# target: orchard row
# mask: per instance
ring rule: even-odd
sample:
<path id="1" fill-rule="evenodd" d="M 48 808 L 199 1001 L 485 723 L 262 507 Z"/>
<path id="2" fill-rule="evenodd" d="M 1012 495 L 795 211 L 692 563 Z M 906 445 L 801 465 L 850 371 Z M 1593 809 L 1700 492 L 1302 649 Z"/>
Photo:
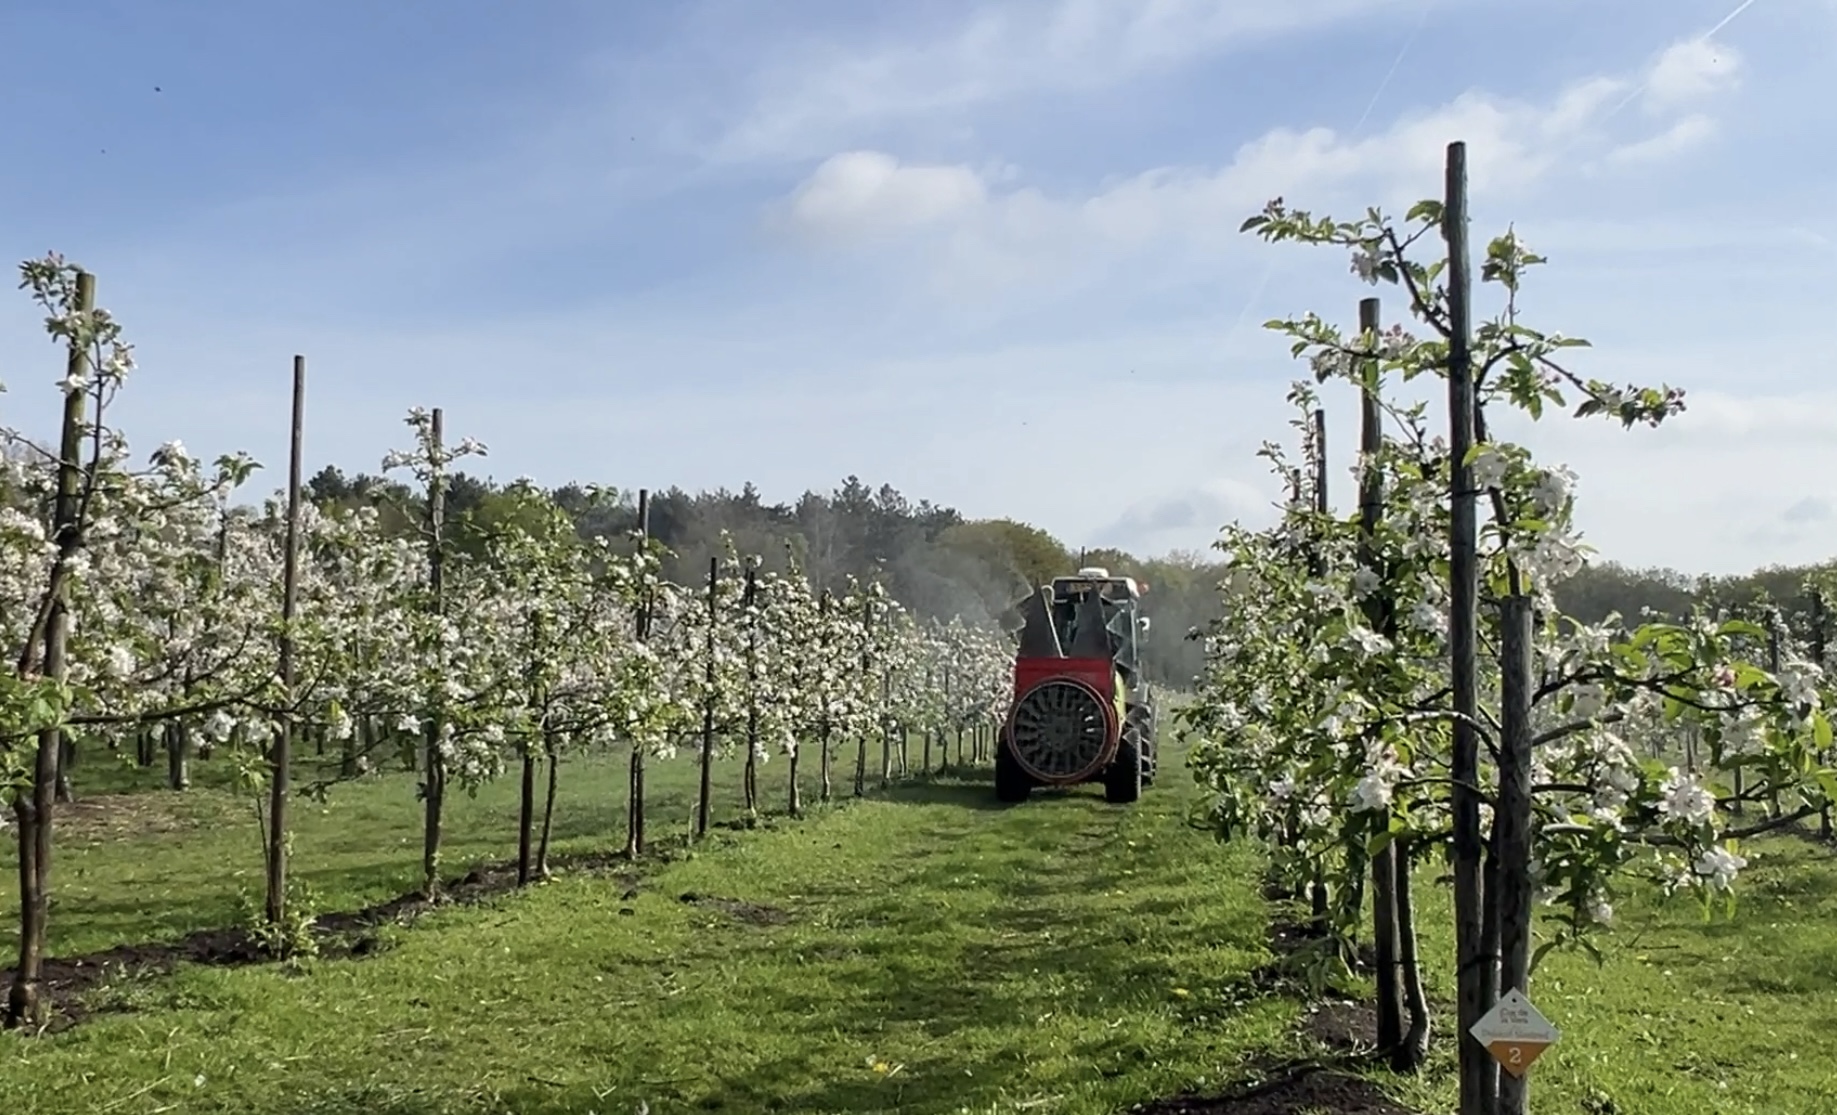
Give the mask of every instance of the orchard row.
<path id="1" fill-rule="evenodd" d="M 628 852 L 645 851 L 644 766 L 689 748 L 705 767 L 696 830 L 707 830 L 708 763 L 730 756 L 746 762 L 745 809 L 759 809 L 763 764 L 782 757 L 787 810 L 798 813 L 799 768 L 816 768 L 827 800 L 837 757 L 850 748 L 856 792 L 866 781 L 870 743 L 879 750 L 882 777 L 905 767 L 907 738 L 984 740 L 1006 704 L 1013 647 L 1001 631 L 918 618 L 872 584 L 817 591 L 793 561 L 779 574 L 729 547 L 697 585 L 672 584 L 661 576 L 663 548 L 642 529 L 625 538 L 585 538 L 546 493 L 527 481 L 508 488 L 506 514 L 482 537 L 455 544 L 467 521 L 446 522 L 443 497 L 454 461 L 485 451 L 471 439 L 448 443 L 439 410 L 411 412 L 412 447 L 388 454 L 383 467 L 415 478 L 411 507 L 322 509 L 300 498 L 298 381 L 291 480 L 284 493 L 254 504 L 234 499 L 258 468 L 242 454 L 202 463 L 176 442 L 159 447 L 139 469 L 106 413 L 135 365 L 115 320 L 94 305 L 92 277 L 54 256 L 22 266 L 24 284 L 46 310 L 48 332 L 68 349 L 59 446 L 8 433 L 0 477 L 0 630 L 13 667 L 0 682 L 0 798 L 10 807 L 21 855 L 22 947 L 6 1014 L 12 1025 L 40 1017 L 54 820 L 76 746 L 147 754 L 163 742 L 182 786 L 185 757 L 199 747 L 236 764 L 243 787 L 266 800 L 267 942 L 282 952 L 309 939 L 288 878 L 288 800 L 301 790 L 320 795 L 393 759 L 416 769 L 424 818 L 423 890 L 438 893 L 444 801 L 514 769 L 554 768 L 566 754 L 617 749 L 632 762 Z M 544 867 L 529 838 L 538 818 L 526 793 L 519 864 L 524 879 Z M 337 756 L 335 764 L 301 761 L 302 740 Z"/>
<path id="2" fill-rule="evenodd" d="M 1506 990 L 1528 991 L 1534 961 L 1551 947 L 1597 948 L 1619 892 L 1637 877 L 1714 902 L 1730 900 L 1744 865 L 1740 839 L 1828 812 L 1837 788 L 1821 645 L 1806 653 L 1755 618 L 1701 613 L 1674 622 L 1621 616 L 1593 626 L 1561 615 L 1551 590 L 1586 559 L 1574 522 L 1578 476 L 1502 436 L 1501 429 L 1531 430 L 1548 407 L 1654 426 L 1684 408 L 1680 391 L 1622 386 L 1576 374 L 1562 359 L 1585 342 L 1528 326 L 1518 314 L 1519 286 L 1540 259 L 1511 231 L 1485 246 L 1478 278 L 1498 292 L 1493 317 L 1477 322 L 1467 229 L 1464 146 L 1451 146 L 1445 197 L 1419 203 L 1400 221 L 1373 209 L 1356 221 L 1336 221 L 1272 203 L 1244 227 L 1265 239 L 1340 247 L 1361 279 L 1398 288 L 1414 331 L 1381 325 L 1378 299 L 1364 300 L 1358 329 L 1342 331 L 1317 315 L 1271 322 L 1314 373 L 1291 391 L 1304 453 L 1296 463 L 1274 443 L 1263 450 L 1291 497 L 1270 529 L 1228 528 L 1219 545 L 1230 557 L 1223 618 L 1206 630 L 1207 665 L 1184 721 L 1218 835 L 1267 845 L 1277 885 L 1300 897 L 1323 964 L 1341 964 L 1371 909 L 1381 1044 L 1404 1071 L 1423 1064 L 1431 1024 L 1416 947 L 1412 868 L 1441 860 L 1452 869 L 1456 922 L 1462 1115 L 1523 1115 L 1529 1108 L 1526 1078 L 1499 1070 L 1469 1030 Z M 1345 383 L 1360 406 L 1356 510 L 1342 516 L 1329 509 L 1320 387 Z M 1419 244 L 1438 233 L 1445 250 L 1425 260 Z"/>

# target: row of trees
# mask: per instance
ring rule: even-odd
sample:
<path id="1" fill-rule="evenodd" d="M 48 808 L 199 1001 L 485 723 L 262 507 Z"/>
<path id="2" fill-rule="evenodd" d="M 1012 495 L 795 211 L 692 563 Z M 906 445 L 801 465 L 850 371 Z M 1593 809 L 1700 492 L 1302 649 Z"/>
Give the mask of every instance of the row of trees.
<path id="1" fill-rule="evenodd" d="M 1228 528 L 1224 615 L 1206 630 L 1206 666 L 1184 724 L 1197 738 L 1190 765 L 1213 796 L 1218 835 L 1265 842 L 1277 882 L 1300 897 L 1329 959 L 1344 957 L 1371 910 L 1380 1041 L 1401 1071 L 1423 1064 L 1431 1022 L 1416 945 L 1413 867 L 1437 858 L 1453 872 L 1462 1115 L 1526 1115 L 1528 1080 L 1500 1068 L 1469 1031 L 1507 990 L 1527 991 L 1536 959 L 1555 946 L 1595 949 L 1621 886 L 1638 874 L 1710 901 L 1729 894 L 1743 865 L 1738 839 L 1827 809 L 1834 791 L 1828 685 L 1818 663 L 1737 608 L 1693 607 L 1678 617 L 1565 616 L 1557 588 L 1584 567 L 1574 525 L 1576 475 L 1497 435 L 1501 410 L 1537 419 L 1552 405 L 1633 424 L 1657 424 L 1683 409 L 1678 390 L 1618 386 L 1572 373 L 1559 358 L 1585 342 L 1528 326 L 1517 312 L 1520 283 L 1541 259 L 1510 231 L 1483 247 L 1478 278 L 1500 291 L 1495 317 L 1476 323 L 1466 210 L 1464 146 L 1450 145 L 1445 197 L 1416 204 L 1400 222 L 1377 211 L 1343 222 L 1272 203 L 1244 226 L 1265 239 L 1341 247 L 1362 279 L 1397 286 L 1422 337 L 1381 322 L 1377 298 L 1361 303 L 1358 329 L 1344 331 L 1316 315 L 1271 322 L 1311 364 L 1314 380 L 1294 386 L 1301 460 L 1270 443 L 1263 452 L 1294 493 L 1280 524 L 1262 531 Z M 1350 384 L 1361 404 L 1357 513 L 1333 514 L 1327 496 L 1319 384 Z M 1403 402 L 1401 386 L 1418 380 L 1445 388 L 1446 433 L 1432 433 L 1428 402 Z M 1687 763 L 1666 761 L 1686 734 L 1699 743 Z M 1417 245 L 1439 231 L 1446 251 L 1425 261 Z"/>
<path id="2" fill-rule="evenodd" d="M 23 265 L 23 277 L 68 353 L 58 447 L 44 450 L 14 433 L 0 472 L 0 630 L 14 661 L 0 682 L 0 797 L 18 830 L 21 936 L 4 1018 L 12 1026 L 41 1019 L 54 821 L 76 742 L 128 751 L 163 736 L 181 772 L 188 747 L 207 744 L 238 767 L 242 785 L 265 801 L 262 841 L 268 876 L 261 938 L 279 954 L 310 943 L 309 918 L 289 880 L 289 814 L 302 739 L 338 749 L 339 767 L 306 787 L 322 794 L 390 754 L 414 767 L 423 818 L 423 892 L 437 898 L 448 797 L 515 770 L 523 788 L 517 868 L 523 882 L 541 874 L 561 759 L 570 752 L 616 750 L 630 757 L 627 855 L 646 851 L 646 765 L 690 749 L 703 767 L 696 834 L 708 828 L 711 763 L 729 754 L 746 762 L 745 808 L 762 808 L 761 764 L 780 754 L 788 760 L 784 809 L 799 813 L 799 764 L 815 764 L 826 801 L 846 749 L 852 748 L 854 792 L 863 793 L 875 746 L 883 780 L 906 763 L 905 739 L 968 731 L 979 739 L 1004 710 L 1013 646 L 998 628 L 914 614 L 871 580 L 814 585 L 792 552 L 773 570 L 727 535 L 696 578 L 666 576 L 670 552 L 649 528 L 648 497 L 624 534 L 585 534 L 556 496 L 525 483 L 494 490 L 495 518 L 453 516 L 448 500 L 455 463 L 486 451 L 472 439 L 449 440 L 440 410 L 410 412 L 411 446 L 384 459 L 406 499 L 322 505 L 305 497 L 300 470 L 305 362 L 295 360 L 294 439 L 286 491 L 261 503 L 234 501 L 257 467 L 241 454 L 206 464 L 169 442 L 137 470 L 106 412 L 135 365 L 117 323 L 95 304 L 92 277 L 55 256 Z M 608 507 L 605 492 L 578 494 L 586 513 Z"/>
<path id="3" fill-rule="evenodd" d="M 686 584 L 704 578 L 709 559 L 723 557 L 731 546 L 763 558 L 763 570 L 783 574 L 795 566 L 820 590 L 844 593 L 850 580 L 883 584 L 889 596 L 920 617 L 996 626 L 1012 625 L 1011 604 L 1054 576 L 1065 575 L 1082 561 L 1133 574 L 1152 588 L 1143 604 L 1158 634 L 1143 641 L 1143 666 L 1154 680 L 1182 686 L 1198 671 L 1201 653 L 1180 635 L 1216 617 L 1220 562 L 1209 556 L 1179 551 L 1150 560 L 1116 549 L 1075 550 L 1042 529 L 1009 519 L 966 520 L 955 510 L 907 497 L 888 484 L 876 489 L 851 476 L 830 493 L 806 492 L 793 504 L 768 503 L 753 486 L 693 494 L 674 488 L 649 494 L 648 535 L 664 545 L 663 576 Z M 416 486 L 388 475 L 347 474 L 328 465 L 306 481 L 306 496 L 322 510 L 377 508 L 381 530 L 412 537 L 425 517 Z M 446 506 L 455 551 L 478 556 L 492 534 L 525 516 L 527 484 L 500 485 L 456 466 L 447 478 Z M 638 520 L 637 491 L 566 484 L 545 493 L 582 536 L 626 553 Z"/>

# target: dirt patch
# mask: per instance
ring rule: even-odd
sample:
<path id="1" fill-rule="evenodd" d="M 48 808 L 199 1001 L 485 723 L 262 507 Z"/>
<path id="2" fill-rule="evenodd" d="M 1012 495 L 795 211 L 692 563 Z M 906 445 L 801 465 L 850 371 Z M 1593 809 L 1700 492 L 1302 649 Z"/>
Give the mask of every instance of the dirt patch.
<path id="1" fill-rule="evenodd" d="M 1331 964 L 1329 953 L 1335 949 L 1334 943 L 1314 926 L 1278 918 L 1268 924 L 1265 943 L 1274 958 L 1250 974 L 1247 985 L 1262 993 L 1293 992 L 1309 998 L 1320 990 L 1309 975 L 1311 971 L 1318 975 L 1320 964 Z M 1348 964 L 1356 973 L 1368 965 L 1368 950 L 1361 949 L 1356 955 L 1346 955 L 1341 947 L 1340 960 Z"/>
<path id="2" fill-rule="evenodd" d="M 1266 935 L 1266 946 L 1278 957 L 1290 956 L 1312 946 L 1318 946 L 1325 938 L 1323 931 L 1306 923 L 1277 917 L 1270 922 Z M 1375 966 L 1375 948 L 1370 942 L 1359 942 L 1346 960 L 1356 970 L 1372 970 Z"/>
<path id="3" fill-rule="evenodd" d="M 78 798 L 75 802 L 58 804 L 55 815 L 60 838 L 84 843 L 111 842 L 125 838 L 168 834 L 196 828 L 199 822 L 188 810 L 196 808 L 195 803 L 184 800 L 182 796 L 140 792 L 105 794 Z"/>
<path id="4" fill-rule="evenodd" d="M 229 968 L 275 961 L 247 929 L 236 927 L 202 930 L 171 941 L 132 944 L 74 957 L 46 959 L 41 970 L 41 1000 L 53 1005 L 54 1016 L 41 1032 L 58 1033 L 96 1015 L 131 1009 L 107 998 L 108 985 L 168 974 L 182 964 Z M 434 901 L 415 891 L 364 908 L 318 915 L 312 926 L 319 956 L 327 958 L 362 957 L 378 954 L 384 946 L 377 930 L 389 925 L 406 925 L 432 910 L 482 902 L 518 890 L 515 863 L 496 863 L 481 866 L 443 884 L 441 897 Z M 621 853 L 560 859 L 554 865 L 558 872 L 610 876 L 628 901 L 636 896 L 640 878 Z M 11 984 L 14 969 L 0 969 L 0 988 Z"/>
<path id="5" fill-rule="evenodd" d="M 1272 919 L 1266 932 L 1266 943 L 1272 953 L 1280 957 L 1292 955 L 1324 940 L 1326 934 L 1312 925 L 1283 919 Z"/>
<path id="6" fill-rule="evenodd" d="M 1346 1000 L 1321 1002 L 1310 1011 L 1303 1023 L 1304 1032 L 1325 1047 L 1338 1053 L 1369 1052 L 1376 1046 L 1377 1014 L 1373 1003 Z"/>
<path id="7" fill-rule="evenodd" d="M 760 926 L 781 925 L 790 921 L 790 915 L 782 909 L 733 899 L 695 894 L 691 892 L 679 896 L 679 902 L 719 911 L 743 923 Z"/>
<path id="8" fill-rule="evenodd" d="M 198 932 L 171 942 L 127 945 L 77 957 L 45 959 L 41 969 L 41 1000 L 54 1004 L 57 1013 L 45 1031 L 58 1032 L 92 1015 L 120 1008 L 106 1003 L 87 1003 L 85 997 L 106 989 L 107 984 L 168 973 L 181 962 L 230 967 L 257 962 L 265 958 L 248 933 L 240 930 L 221 929 Z M 12 969 L 0 970 L 0 982 L 11 984 Z"/>
<path id="9" fill-rule="evenodd" d="M 1392 1101 L 1377 1085 L 1364 1078 L 1316 1065 L 1294 1068 L 1259 1083 L 1212 1095 L 1187 1093 L 1132 1106 L 1129 1115 L 1421 1115 Z"/>

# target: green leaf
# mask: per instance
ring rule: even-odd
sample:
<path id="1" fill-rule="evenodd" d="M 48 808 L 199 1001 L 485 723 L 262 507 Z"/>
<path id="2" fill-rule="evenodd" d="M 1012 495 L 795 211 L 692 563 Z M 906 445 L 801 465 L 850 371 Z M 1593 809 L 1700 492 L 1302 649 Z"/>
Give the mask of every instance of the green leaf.
<path id="1" fill-rule="evenodd" d="M 1419 221 L 1430 222 L 1439 222 L 1443 219 L 1444 211 L 1444 206 L 1442 201 L 1435 199 L 1424 199 L 1414 204 L 1407 212 L 1405 220 L 1411 223 Z"/>

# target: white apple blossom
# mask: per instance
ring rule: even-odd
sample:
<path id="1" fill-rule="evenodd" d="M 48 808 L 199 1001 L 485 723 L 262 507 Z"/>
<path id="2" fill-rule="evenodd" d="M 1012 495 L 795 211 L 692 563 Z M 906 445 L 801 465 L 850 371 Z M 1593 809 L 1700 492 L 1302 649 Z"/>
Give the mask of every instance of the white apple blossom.
<path id="1" fill-rule="evenodd" d="M 1705 850 L 1693 864 L 1693 871 L 1696 877 L 1713 890 L 1726 891 L 1731 889 L 1738 874 L 1748 863 L 1747 859 L 1720 845 L 1714 845 Z"/>
<path id="2" fill-rule="evenodd" d="M 1672 766 L 1660 790 L 1659 810 L 1690 826 L 1705 824 L 1714 813 L 1715 797 L 1695 774 L 1683 772 Z"/>

